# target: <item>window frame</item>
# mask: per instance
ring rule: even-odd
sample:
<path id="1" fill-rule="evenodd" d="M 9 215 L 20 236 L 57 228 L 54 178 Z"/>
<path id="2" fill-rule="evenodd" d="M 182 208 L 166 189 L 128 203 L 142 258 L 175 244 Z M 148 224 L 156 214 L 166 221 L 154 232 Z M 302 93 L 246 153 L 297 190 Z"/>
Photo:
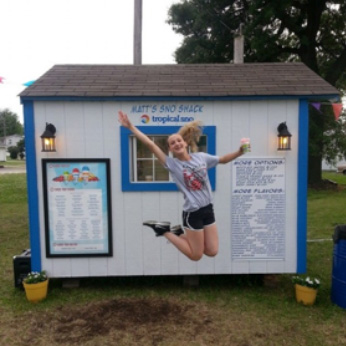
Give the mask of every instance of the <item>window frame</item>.
<path id="1" fill-rule="evenodd" d="M 122 126 L 120 126 L 121 170 L 121 181 L 122 191 L 178 191 L 177 185 L 173 182 L 131 182 L 131 140 L 132 132 L 128 129 Z M 170 135 L 177 132 L 182 126 L 137 126 L 138 129 L 148 136 L 153 135 Z M 216 155 L 216 126 L 203 126 L 203 134 L 207 136 L 207 154 Z M 216 186 L 216 168 L 212 167 L 208 172 L 212 190 L 214 191 Z"/>

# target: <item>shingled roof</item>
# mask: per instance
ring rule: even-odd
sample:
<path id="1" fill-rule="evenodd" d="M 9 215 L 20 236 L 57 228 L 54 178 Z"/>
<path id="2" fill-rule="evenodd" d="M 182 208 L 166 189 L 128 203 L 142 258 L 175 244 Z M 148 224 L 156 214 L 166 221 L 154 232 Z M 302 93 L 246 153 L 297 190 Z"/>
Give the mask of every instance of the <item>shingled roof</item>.
<path id="1" fill-rule="evenodd" d="M 20 95 L 22 99 L 39 99 L 43 97 L 65 98 L 70 97 L 76 98 L 83 97 L 93 98 L 142 97 L 223 97 L 266 96 L 270 95 L 277 96 L 318 96 L 326 97 L 339 95 L 339 91 L 328 83 L 302 63 L 247 63 L 243 64 L 186 64 L 164 65 L 55 65 L 33 84 L 24 90 Z"/>

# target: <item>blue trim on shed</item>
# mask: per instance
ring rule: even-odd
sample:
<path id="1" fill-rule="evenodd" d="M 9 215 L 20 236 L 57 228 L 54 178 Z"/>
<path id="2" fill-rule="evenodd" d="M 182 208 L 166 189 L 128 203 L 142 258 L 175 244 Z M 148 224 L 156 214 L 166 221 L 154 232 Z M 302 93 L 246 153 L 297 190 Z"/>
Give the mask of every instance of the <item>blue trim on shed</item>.
<path id="1" fill-rule="evenodd" d="M 306 273 L 307 244 L 307 196 L 308 182 L 307 178 L 308 160 L 308 145 L 309 123 L 309 119 L 308 100 L 300 100 L 299 107 L 299 128 L 298 151 L 298 168 L 297 199 L 297 273 Z"/>
<path id="2" fill-rule="evenodd" d="M 41 256 L 40 235 L 39 212 L 38 183 L 37 179 L 36 158 L 35 133 L 34 108 L 32 101 L 27 101 L 23 103 L 24 113 L 24 126 L 25 138 L 26 156 L 27 178 L 28 203 L 29 223 L 31 255 L 31 267 L 33 271 L 41 271 Z"/>
<path id="3" fill-rule="evenodd" d="M 86 101 L 100 102 L 111 101 L 115 101 L 119 102 L 124 101 L 129 101 L 133 102 L 138 101 L 159 101 L 163 102 L 168 101 L 177 101 L 181 102 L 192 101 L 238 101 L 261 100 L 303 100 L 319 100 L 323 99 L 330 100 L 340 100 L 340 95 L 336 94 L 321 94 L 317 95 L 243 95 L 221 96 L 103 96 L 105 97 L 90 96 L 21 96 L 21 102 L 29 101 L 79 101 L 77 102 Z"/>
<path id="4" fill-rule="evenodd" d="M 129 137 L 133 133 L 129 130 L 121 126 L 120 129 L 121 153 L 121 159 L 122 191 L 178 191 L 176 184 L 173 182 L 151 182 L 147 183 L 131 182 L 130 175 L 130 142 Z M 137 128 L 147 135 L 169 135 L 177 132 L 180 128 L 180 126 L 137 126 Z M 203 133 L 207 135 L 207 152 L 212 155 L 216 155 L 216 126 L 205 126 L 203 129 Z M 212 190 L 214 191 L 216 187 L 216 170 L 215 167 L 208 170 L 208 172 Z"/>

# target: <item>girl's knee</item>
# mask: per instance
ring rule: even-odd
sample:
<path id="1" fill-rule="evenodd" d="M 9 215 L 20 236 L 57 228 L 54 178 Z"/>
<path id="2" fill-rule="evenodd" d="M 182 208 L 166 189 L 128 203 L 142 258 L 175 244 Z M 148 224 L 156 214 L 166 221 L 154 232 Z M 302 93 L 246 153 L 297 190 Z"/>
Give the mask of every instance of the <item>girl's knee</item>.
<path id="1" fill-rule="evenodd" d="M 204 253 L 195 253 L 191 255 L 190 258 L 192 261 L 198 261 L 202 258 L 203 254 Z"/>

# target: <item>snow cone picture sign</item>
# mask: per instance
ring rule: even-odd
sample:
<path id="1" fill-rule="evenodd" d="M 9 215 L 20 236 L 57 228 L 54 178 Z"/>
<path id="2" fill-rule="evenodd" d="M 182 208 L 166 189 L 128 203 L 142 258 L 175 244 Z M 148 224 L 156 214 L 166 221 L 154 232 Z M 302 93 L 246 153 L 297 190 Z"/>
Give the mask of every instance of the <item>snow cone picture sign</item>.
<path id="1" fill-rule="evenodd" d="M 68 256 L 111 256 L 112 252 L 111 241 L 111 227 L 109 167 L 109 160 L 105 159 L 87 160 L 60 159 L 56 160 L 45 159 L 42 161 L 43 167 L 43 173 L 45 205 L 46 251 L 47 257 Z"/>

